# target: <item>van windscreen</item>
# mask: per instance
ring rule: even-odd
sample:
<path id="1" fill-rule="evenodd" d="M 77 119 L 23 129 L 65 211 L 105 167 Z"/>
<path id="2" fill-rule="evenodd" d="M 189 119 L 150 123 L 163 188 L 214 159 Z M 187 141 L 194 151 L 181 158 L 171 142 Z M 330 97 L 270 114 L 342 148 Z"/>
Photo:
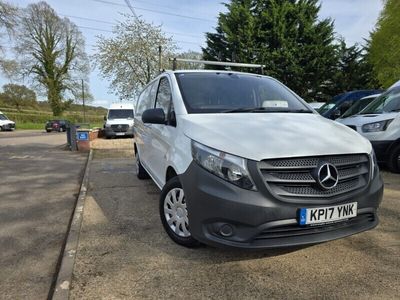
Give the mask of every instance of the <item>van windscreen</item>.
<path id="1" fill-rule="evenodd" d="M 124 119 L 133 118 L 133 109 L 110 109 L 108 115 L 108 119 Z"/>
<path id="2" fill-rule="evenodd" d="M 392 112 L 399 112 L 400 110 L 400 86 L 399 86 L 392 89 L 390 89 L 385 93 L 378 97 L 372 102 L 363 110 L 359 113 L 362 114 L 376 114 Z"/>
<path id="3" fill-rule="evenodd" d="M 175 74 L 188 113 L 210 113 L 235 112 L 312 112 L 308 107 L 301 102 L 297 96 L 282 84 L 271 78 L 257 75 L 222 72 L 187 72 Z"/>

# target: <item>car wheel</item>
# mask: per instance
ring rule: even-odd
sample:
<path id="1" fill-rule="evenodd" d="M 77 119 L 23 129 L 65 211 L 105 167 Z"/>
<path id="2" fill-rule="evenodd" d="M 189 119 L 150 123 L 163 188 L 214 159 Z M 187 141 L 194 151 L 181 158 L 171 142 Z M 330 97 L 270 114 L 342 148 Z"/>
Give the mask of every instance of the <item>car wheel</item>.
<path id="1" fill-rule="evenodd" d="M 178 244 L 187 247 L 196 247 L 201 244 L 191 236 L 185 198 L 184 191 L 178 177 L 172 177 L 165 185 L 161 193 L 159 207 L 161 220 L 164 228 L 171 239 Z"/>
<path id="2" fill-rule="evenodd" d="M 149 179 L 150 177 L 149 175 L 142 165 L 140 161 L 139 153 L 137 151 L 135 155 L 136 170 L 136 174 L 139 179 Z"/>
<path id="3" fill-rule="evenodd" d="M 46 132 L 48 133 L 52 131 L 51 130 L 47 130 L 46 128 Z"/>
<path id="4" fill-rule="evenodd" d="M 3 131 L 3 127 L 1 125 L 0 127 L 0 131 Z"/>
<path id="5" fill-rule="evenodd" d="M 390 170 L 391 171 L 395 173 L 400 173 L 400 144 L 397 144 L 391 151 L 389 157 L 388 163 L 388 167 Z"/>

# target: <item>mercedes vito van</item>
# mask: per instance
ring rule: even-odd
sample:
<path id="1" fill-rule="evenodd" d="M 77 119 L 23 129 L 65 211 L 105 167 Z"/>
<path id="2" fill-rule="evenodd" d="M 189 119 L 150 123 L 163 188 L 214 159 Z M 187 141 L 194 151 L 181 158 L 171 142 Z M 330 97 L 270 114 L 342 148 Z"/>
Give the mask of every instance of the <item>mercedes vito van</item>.
<path id="1" fill-rule="evenodd" d="M 358 114 L 338 121 L 353 129 L 370 140 L 377 156 L 378 162 L 386 163 L 389 168 L 392 172 L 400 173 L 400 84 L 395 84 L 384 93 L 372 102 L 363 110 Z"/>
<path id="2" fill-rule="evenodd" d="M 159 211 L 162 223 L 167 233 L 175 242 L 188 247 L 204 243 L 209 245 L 245 248 L 264 248 L 316 243 L 344 237 L 373 228 L 378 224 L 377 210 L 382 198 L 383 185 L 370 142 L 349 128 L 320 116 L 298 96 L 283 84 L 268 76 L 228 71 L 192 70 L 188 71 L 168 71 L 161 74 L 147 85 L 141 93 L 135 106 L 134 143 L 138 177 L 142 179 L 150 177 L 161 190 Z"/>

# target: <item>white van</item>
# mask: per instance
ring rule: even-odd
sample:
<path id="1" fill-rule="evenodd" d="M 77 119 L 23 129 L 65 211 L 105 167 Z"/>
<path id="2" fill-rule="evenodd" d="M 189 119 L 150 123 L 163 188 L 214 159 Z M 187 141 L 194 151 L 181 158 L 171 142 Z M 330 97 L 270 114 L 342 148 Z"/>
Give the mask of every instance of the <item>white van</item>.
<path id="1" fill-rule="evenodd" d="M 11 131 L 15 129 L 15 122 L 8 119 L 8 117 L 0 111 L 0 131 Z"/>
<path id="2" fill-rule="evenodd" d="M 358 114 L 344 119 L 338 120 L 342 123 L 355 130 L 370 140 L 377 156 L 378 162 L 386 163 L 390 170 L 397 173 L 400 173 L 400 85 L 396 83 L 384 93 L 372 102 Z"/>
<path id="3" fill-rule="evenodd" d="M 168 71 L 161 74 L 147 85 L 141 93 L 135 106 L 134 143 L 138 179 L 151 178 L 161 190 L 159 210 L 162 223 L 167 233 L 175 242 L 188 247 L 197 246 L 200 242 L 211 245 L 244 248 L 264 248 L 317 243 L 343 237 L 373 228 L 378 224 L 377 209 L 382 199 L 383 187 L 370 142 L 349 128 L 319 115 L 303 100 L 280 82 L 267 76 L 229 71 L 192 70 L 188 71 Z"/>
<path id="4" fill-rule="evenodd" d="M 105 122 L 104 124 L 105 134 L 106 138 L 121 136 L 128 136 L 133 137 L 134 112 L 133 104 L 129 103 L 119 103 L 115 104 L 111 104 L 107 114 L 104 118 Z"/>

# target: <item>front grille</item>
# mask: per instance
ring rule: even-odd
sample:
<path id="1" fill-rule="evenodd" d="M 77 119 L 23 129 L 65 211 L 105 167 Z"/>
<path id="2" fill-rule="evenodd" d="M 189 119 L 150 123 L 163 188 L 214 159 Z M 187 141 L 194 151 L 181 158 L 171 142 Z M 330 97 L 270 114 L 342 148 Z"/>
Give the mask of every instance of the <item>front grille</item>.
<path id="1" fill-rule="evenodd" d="M 126 132 L 128 130 L 129 126 L 130 125 L 111 125 L 112 130 L 115 132 Z"/>
<path id="2" fill-rule="evenodd" d="M 310 226 L 302 226 L 295 224 L 280 226 L 275 227 L 264 230 L 257 235 L 254 239 L 259 240 L 285 238 L 289 237 L 307 235 L 319 233 L 323 233 L 343 228 L 348 227 L 367 224 L 375 222 L 375 215 L 372 213 L 365 213 L 352 218 L 347 220 L 334 223 L 330 223 L 322 225 Z"/>
<path id="3" fill-rule="evenodd" d="M 314 157 L 288 158 L 281 159 L 263 160 L 258 164 L 261 175 L 268 189 L 273 193 L 279 196 L 287 199 L 302 198 L 327 198 L 340 195 L 358 190 L 366 186 L 369 180 L 369 160 L 368 155 L 360 154 L 354 155 L 341 155 Z M 339 181 L 333 189 L 325 190 L 319 187 L 313 175 L 316 169 L 322 162 L 327 162 L 332 164 L 337 168 Z"/>
<path id="4" fill-rule="evenodd" d="M 356 126 L 352 125 L 347 125 L 348 127 L 356 131 L 357 131 L 357 130 Z"/>

